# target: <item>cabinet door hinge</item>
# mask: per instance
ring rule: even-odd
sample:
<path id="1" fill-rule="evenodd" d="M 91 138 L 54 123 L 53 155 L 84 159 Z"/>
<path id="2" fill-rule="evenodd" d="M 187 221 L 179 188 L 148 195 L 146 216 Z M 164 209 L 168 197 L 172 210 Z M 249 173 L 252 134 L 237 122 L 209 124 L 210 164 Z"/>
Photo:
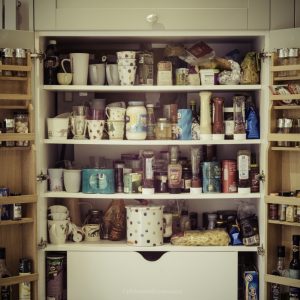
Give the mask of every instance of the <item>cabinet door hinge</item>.
<path id="1" fill-rule="evenodd" d="M 45 53 L 44 53 L 40 51 L 41 52 L 35 52 L 30 54 L 30 57 L 33 59 L 39 59 L 41 63 L 45 58 Z"/>
<path id="2" fill-rule="evenodd" d="M 40 241 L 38 244 L 38 249 L 43 250 L 41 249 L 45 249 L 47 246 L 47 241 L 45 241 L 42 237 Z"/>
<path id="3" fill-rule="evenodd" d="M 39 175 L 38 174 L 36 178 L 37 182 L 41 182 L 49 179 L 49 177 L 46 173 L 45 175 L 41 170 L 41 173 Z"/>
<path id="4" fill-rule="evenodd" d="M 261 256 L 264 256 L 265 254 L 265 250 L 263 246 L 263 245 L 259 246 L 257 248 L 257 254 Z"/>
<path id="5" fill-rule="evenodd" d="M 262 170 L 260 174 L 258 176 L 259 181 L 264 182 L 265 182 L 265 174 L 263 170 Z"/>
<path id="6" fill-rule="evenodd" d="M 266 52 L 264 51 L 259 53 L 259 58 L 264 61 L 264 59 L 269 58 L 272 56 L 273 52 Z"/>

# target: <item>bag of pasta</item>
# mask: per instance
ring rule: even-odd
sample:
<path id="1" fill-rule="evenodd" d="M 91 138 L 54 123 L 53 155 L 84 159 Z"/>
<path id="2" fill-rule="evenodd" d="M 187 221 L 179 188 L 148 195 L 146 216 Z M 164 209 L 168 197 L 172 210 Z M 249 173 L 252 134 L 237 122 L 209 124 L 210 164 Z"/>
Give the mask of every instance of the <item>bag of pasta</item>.
<path id="1" fill-rule="evenodd" d="M 195 230 L 191 231 L 186 231 L 183 233 L 176 234 L 172 236 L 171 241 L 172 245 L 193 246 L 228 246 L 230 242 L 230 238 L 227 232 L 223 229 L 212 229 L 214 230 L 209 230 L 199 231 Z"/>

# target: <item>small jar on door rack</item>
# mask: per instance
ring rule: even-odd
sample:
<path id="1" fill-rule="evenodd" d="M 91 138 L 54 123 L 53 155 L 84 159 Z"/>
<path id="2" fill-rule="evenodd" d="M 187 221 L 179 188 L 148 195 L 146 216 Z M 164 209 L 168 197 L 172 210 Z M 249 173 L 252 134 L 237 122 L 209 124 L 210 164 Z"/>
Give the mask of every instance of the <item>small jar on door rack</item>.
<path id="1" fill-rule="evenodd" d="M 126 110 L 126 138 L 129 140 L 145 140 L 147 135 L 147 111 L 144 105 L 144 101 L 128 101 L 128 106 Z"/>
<path id="2" fill-rule="evenodd" d="M 29 125 L 28 114 L 23 112 L 16 112 L 14 113 L 15 131 L 16 133 L 25 134 L 27 134 L 29 131 Z M 16 141 L 15 144 L 16 146 L 21 147 L 25 147 L 29 145 L 29 141 Z"/>

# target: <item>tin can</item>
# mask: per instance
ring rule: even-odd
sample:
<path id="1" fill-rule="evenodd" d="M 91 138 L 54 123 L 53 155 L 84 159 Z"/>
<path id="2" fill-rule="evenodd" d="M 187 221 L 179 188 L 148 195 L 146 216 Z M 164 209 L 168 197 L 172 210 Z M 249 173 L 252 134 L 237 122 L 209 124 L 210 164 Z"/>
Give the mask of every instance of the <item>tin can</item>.
<path id="1" fill-rule="evenodd" d="M 278 216 L 280 221 L 285 221 L 286 219 L 286 209 L 287 205 L 285 204 L 279 204 L 278 209 Z"/>
<path id="2" fill-rule="evenodd" d="M 269 219 L 272 220 L 278 220 L 278 204 L 269 204 Z"/>
<path id="3" fill-rule="evenodd" d="M 220 193 L 221 191 L 221 170 L 220 163 L 218 162 L 203 162 L 202 170 L 203 178 L 203 193 Z"/>
<path id="4" fill-rule="evenodd" d="M 64 263 L 65 257 L 61 255 L 55 255 L 57 256 L 49 255 L 46 258 L 46 293 L 47 299 L 60 300 L 64 299 L 63 298 L 64 290 L 63 292 L 64 284 L 64 279 L 65 275 L 64 270 Z"/>
<path id="5" fill-rule="evenodd" d="M 140 173 L 130 173 L 124 175 L 124 193 L 140 193 L 142 190 L 142 174 Z"/>
<path id="6" fill-rule="evenodd" d="M 237 179 L 236 181 L 237 175 L 237 164 L 236 160 L 223 160 L 222 163 L 222 192 L 225 193 L 236 193 L 237 191 Z"/>

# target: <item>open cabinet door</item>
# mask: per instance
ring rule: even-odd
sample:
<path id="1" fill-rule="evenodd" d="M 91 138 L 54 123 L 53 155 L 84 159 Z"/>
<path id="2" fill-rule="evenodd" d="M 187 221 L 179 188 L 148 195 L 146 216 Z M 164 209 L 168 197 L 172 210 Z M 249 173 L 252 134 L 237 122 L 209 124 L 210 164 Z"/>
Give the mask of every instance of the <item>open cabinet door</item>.
<path id="1" fill-rule="evenodd" d="M 277 54 L 277 49 L 284 48 L 300 48 L 300 28 L 271 31 L 269 49 L 273 52 L 270 63 L 270 79 L 268 133 L 267 182 L 266 194 L 265 198 L 266 218 L 266 235 L 265 282 L 267 287 L 265 290 L 265 299 L 272 299 L 272 290 L 277 289 L 286 296 L 281 296 L 280 299 L 286 299 L 290 291 L 293 293 L 300 293 L 300 276 L 288 277 L 290 275 L 280 276 L 273 273 L 277 267 L 278 253 L 277 246 L 285 246 L 285 268 L 289 269 L 289 263 L 291 260 L 293 251 L 300 249 L 292 245 L 292 235 L 300 235 L 300 230 L 298 218 L 293 212 L 297 212 L 300 205 L 299 196 L 297 198 L 294 192 L 300 189 L 300 136 L 297 123 L 300 118 L 300 93 L 294 88 L 300 85 L 300 62 L 299 57 L 292 62 L 288 62 L 288 57 L 286 60 L 287 63 L 281 64 Z M 273 92 L 274 87 L 279 85 L 291 94 L 279 95 Z M 285 128 L 282 133 L 278 125 L 283 122 L 293 124 L 291 129 Z M 286 192 L 291 194 L 282 194 Z M 292 212 L 291 216 L 288 211 Z"/>
<path id="2" fill-rule="evenodd" d="M 33 64 L 30 53 L 34 50 L 34 33 L 25 31 L 14 31 L 0 30 L 0 48 L 9 48 L 14 49 L 19 48 L 26 49 L 21 66 L 14 59 L 11 64 L 0 63 L 0 122 L 4 124 L 4 131 L 0 135 L 0 187 L 6 187 L 5 194 L 0 194 L 0 209 L 2 206 L 0 221 L 0 247 L 6 248 L 6 264 L 12 276 L 0 279 L 0 286 L 6 286 L 12 295 L 10 299 L 23 299 L 24 295 L 19 294 L 19 285 L 21 291 L 30 290 L 30 299 L 38 299 L 37 292 L 38 269 L 37 262 L 37 243 L 36 239 L 37 223 L 36 164 L 34 113 L 35 107 L 32 84 L 33 80 Z M 21 258 L 28 258 L 32 260 L 32 271 L 26 275 L 19 276 L 19 266 Z M 7 211 L 4 216 L 3 210 Z"/>

